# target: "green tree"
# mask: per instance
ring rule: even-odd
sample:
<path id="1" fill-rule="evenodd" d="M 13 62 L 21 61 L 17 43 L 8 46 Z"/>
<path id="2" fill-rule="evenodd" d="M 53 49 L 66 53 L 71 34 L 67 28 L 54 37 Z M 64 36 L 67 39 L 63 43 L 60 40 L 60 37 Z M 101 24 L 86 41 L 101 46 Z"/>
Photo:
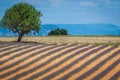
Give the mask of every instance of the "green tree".
<path id="1" fill-rule="evenodd" d="M 15 33 L 18 33 L 18 37 L 17 41 L 20 42 L 25 33 L 26 34 L 27 34 L 32 31 L 37 32 L 39 32 L 40 28 L 41 20 L 40 22 L 40 17 L 42 16 L 41 12 L 35 9 L 35 7 L 32 7 L 34 6 L 27 4 L 29 3 L 20 3 L 13 5 L 13 6 L 5 11 L 5 15 L 3 17 L 1 21 L 3 25 L 4 28 L 7 28 L 11 31 Z"/>
<path id="2" fill-rule="evenodd" d="M 68 34 L 67 30 L 58 28 L 54 30 L 53 30 L 48 33 L 48 35 L 68 35 Z"/>

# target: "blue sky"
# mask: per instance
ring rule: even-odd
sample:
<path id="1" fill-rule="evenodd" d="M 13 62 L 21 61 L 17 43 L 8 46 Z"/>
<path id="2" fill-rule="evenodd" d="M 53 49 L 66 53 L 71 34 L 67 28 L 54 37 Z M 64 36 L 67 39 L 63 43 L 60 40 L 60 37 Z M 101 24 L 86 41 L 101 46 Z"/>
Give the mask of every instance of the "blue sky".
<path id="1" fill-rule="evenodd" d="M 31 4 L 36 7 L 36 9 L 40 10 L 41 11 L 43 15 L 41 19 L 42 19 L 42 23 L 44 24 L 48 23 L 46 24 L 81 24 L 98 23 L 109 23 L 114 24 L 120 26 L 120 0 L 1 0 L 0 3 L 0 20 L 3 17 L 4 13 L 5 10 L 10 7 L 14 4 L 18 3 L 19 2 L 29 2 L 27 3 Z"/>

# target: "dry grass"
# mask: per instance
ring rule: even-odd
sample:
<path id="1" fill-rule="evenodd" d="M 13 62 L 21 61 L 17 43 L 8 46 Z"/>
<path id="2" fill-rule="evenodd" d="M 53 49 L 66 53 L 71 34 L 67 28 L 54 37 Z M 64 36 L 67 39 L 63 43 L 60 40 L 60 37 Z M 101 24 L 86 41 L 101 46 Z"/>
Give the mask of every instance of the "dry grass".
<path id="1" fill-rule="evenodd" d="M 64 36 L 49 36 L 45 37 L 23 37 L 22 41 L 27 42 L 31 42 L 46 43 L 77 43 L 78 44 L 85 43 L 92 44 L 90 43 L 99 44 L 116 44 L 116 45 L 120 44 L 120 37 L 78 37 Z M 0 40 L 0 42 L 7 42 L 16 41 L 17 39 L 17 37 L 1 37 Z"/>

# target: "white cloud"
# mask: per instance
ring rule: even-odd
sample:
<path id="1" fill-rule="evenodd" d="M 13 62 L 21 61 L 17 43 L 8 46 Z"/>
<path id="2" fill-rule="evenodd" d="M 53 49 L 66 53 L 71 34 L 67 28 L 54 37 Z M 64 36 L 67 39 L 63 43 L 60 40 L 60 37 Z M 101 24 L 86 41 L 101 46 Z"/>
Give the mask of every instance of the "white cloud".
<path id="1" fill-rule="evenodd" d="M 112 7 L 120 7 L 120 1 L 118 0 L 113 0 L 115 1 L 109 0 L 99 0 L 99 4 L 103 6 Z"/>
<path id="2" fill-rule="evenodd" d="M 107 4 L 111 4 L 111 1 L 109 0 L 105 0 L 103 1 Z"/>
<path id="3" fill-rule="evenodd" d="M 64 0 L 49 0 L 51 3 L 53 7 L 58 7 L 62 4 Z"/>
<path id="4" fill-rule="evenodd" d="M 41 0 L 19 0 L 19 2 L 25 2 L 33 4 L 39 4 L 43 1 Z"/>
<path id="5" fill-rule="evenodd" d="M 90 1 L 82 1 L 78 4 L 80 4 L 80 6 L 89 7 L 95 7 L 99 5 L 100 4 Z"/>
<path id="6" fill-rule="evenodd" d="M 32 3 L 36 3 L 37 4 L 42 2 L 42 0 L 27 0 Z"/>

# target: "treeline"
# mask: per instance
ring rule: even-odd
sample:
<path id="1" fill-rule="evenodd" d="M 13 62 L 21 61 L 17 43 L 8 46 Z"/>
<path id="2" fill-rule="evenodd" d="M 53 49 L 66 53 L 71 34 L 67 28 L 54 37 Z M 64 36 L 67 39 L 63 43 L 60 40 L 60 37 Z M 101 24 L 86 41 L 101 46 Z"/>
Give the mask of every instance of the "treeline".
<path id="1" fill-rule="evenodd" d="M 68 35 L 68 34 L 67 30 L 58 28 L 54 30 L 53 30 L 48 33 L 48 35 Z"/>

